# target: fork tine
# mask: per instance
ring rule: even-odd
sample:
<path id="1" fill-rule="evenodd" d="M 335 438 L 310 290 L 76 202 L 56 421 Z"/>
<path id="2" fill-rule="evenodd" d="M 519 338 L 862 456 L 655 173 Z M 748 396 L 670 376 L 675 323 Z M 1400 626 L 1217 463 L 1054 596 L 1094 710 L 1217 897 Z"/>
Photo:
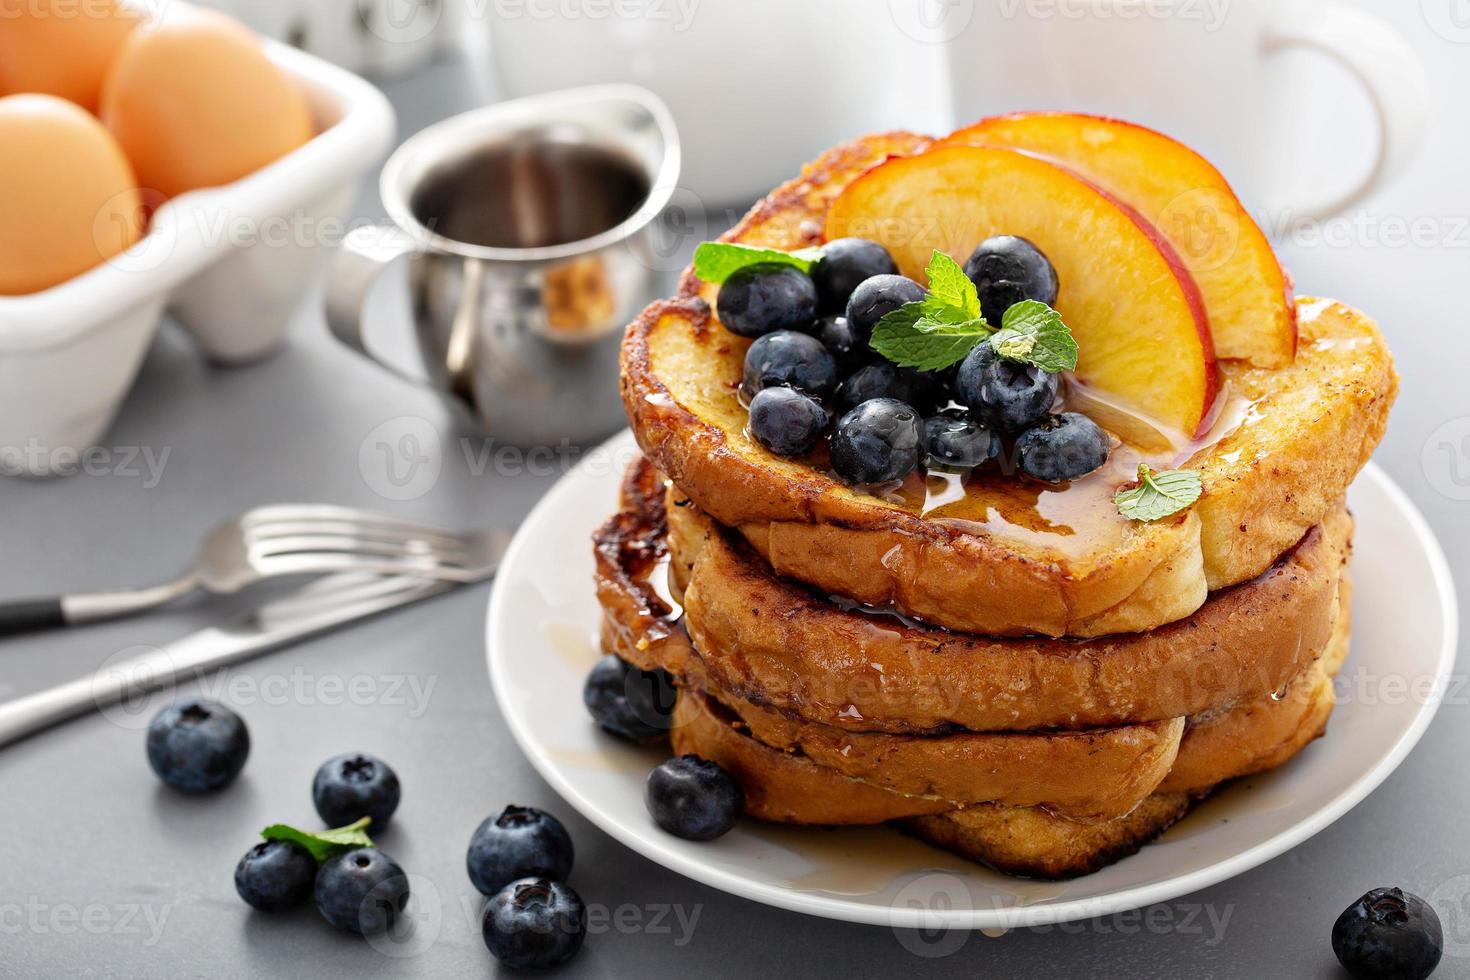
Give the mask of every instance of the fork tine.
<path id="1" fill-rule="evenodd" d="M 279 522 L 300 523 L 333 522 L 412 530 L 427 534 L 452 536 L 453 532 L 438 526 L 361 509 L 325 504 L 284 504 L 258 507 L 248 511 L 239 518 L 240 527 L 252 529 Z"/>
<path id="2" fill-rule="evenodd" d="M 464 547 L 466 537 L 445 532 L 427 533 L 411 528 L 366 525 L 353 523 L 329 521 L 309 522 L 286 522 L 282 521 L 247 530 L 245 537 L 247 545 L 266 544 L 280 539 L 306 535 L 335 536 L 358 539 L 369 539 L 386 543 L 408 546 L 421 544 L 448 550 Z"/>
<path id="3" fill-rule="evenodd" d="M 399 542 L 387 541 L 351 536 L 316 534 L 304 534 L 270 539 L 251 543 L 247 551 L 252 560 L 293 555 L 309 556 L 313 555 L 352 554 L 397 559 L 429 559 L 445 563 L 462 563 L 469 550 L 461 544 L 451 548 L 437 547 L 427 542 L 415 539 Z"/>
<path id="4" fill-rule="evenodd" d="M 469 567 L 444 564 L 434 560 L 429 556 L 394 558 L 339 553 L 335 554 L 296 554 L 272 556 L 262 559 L 262 567 L 270 577 L 297 574 L 330 574 L 348 572 L 395 576 L 413 576 L 460 582 L 473 582 L 487 577 L 493 570 L 493 564 Z"/>

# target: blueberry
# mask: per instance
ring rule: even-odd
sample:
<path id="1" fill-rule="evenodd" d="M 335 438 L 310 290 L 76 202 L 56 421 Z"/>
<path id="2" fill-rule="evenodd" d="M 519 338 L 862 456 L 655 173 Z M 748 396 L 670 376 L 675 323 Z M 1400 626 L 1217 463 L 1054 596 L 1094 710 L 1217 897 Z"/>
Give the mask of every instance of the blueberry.
<path id="1" fill-rule="evenodd" d="M 830 464 L 839 477 L 850 484 L 869 485 L 901 480 L 916 469 L 921 459 L 924 443 L 922 421 L 917 411 L 907 404 L 891 398 L 876 398 L 864 402 L 845 414 L 837 423 L 829 447 Z"/>
<path id="2" fill-rule="evenodd" d="M 604 731 L 633 742 L 649 742 L 666 735 L 670 729 L 674 698 L 672 679 L 665 671 L 643 671 L 613 655 L 607 655 L 589 673 L 583 688 L 584 703 L 592 717 Z"/>
<path id="3" fill-rule="evenodd" d="M 748 337 L 758 337 L 776 330 L 807 328 L 815 318 L 817 311 L 817 292 L 811 278 L 794 267 L 781 265 L 755 265 L 743 268 L 731 275 L 720 288 L 717 299 L 717 312 L 720 322 L 733 333 Z"/>
<path id="4" fill-rule="evenodd" d="M 486 946 L 503 966 L 516 970 L 546 969 L 567 962 L 580 950 L 586 933 L 586 911 L 580 896 L 572 889 L 562 883 L 541 878 L 525 878 L 507 885 L 490 899 L 485 908 L 482 923 L 482 933 Z"/>
<path id="5" fill-rule="evenodd" d="M 263 911 L 274 911 L 298 905 L 311 896 L 317 871 L 317 861 L 306 848 L 294 842 L 281 840 L 268 840 L 257 844 L 242 857 L 236 866 L 234 880 L 237 891 L 246 904 Z"/>
<path id="6" fill-rule="evenodd" d="M 314 894 L 317 908 L 328 923 L 336 928 L 362 934 L 382 933 L 392 927 L 397 917 L 406 907 L 410 892 L 408 877 L 396 862 L 376 848 L 358 848 L 330 858 L 322 864 L 315 877 Z"/>
<path id="7" fill-rule="evenodd" d="M 850 373 L 874 360 L 876 355 L 868 345 L 866 339 L 860 340 L 855 333 L 845 315 L 832 315 L 820 319 L 813 325 L 813 334 L 833 356 L 840 373 Z"/>
<path id="8" fill-rule="evenodd" d="M 864 402 L 876 398 L 890 398 L 905 402 L 923 412 L 932 411 L 948 401 L 949 393 L 941 375 L 899 367 L 887 360 L 879 360 L 859 368 L 839 386 L 835 399 L 838 412 L 847 412 Z"/>
<path id="9" fill-rule="evenodd" d="M 788 329 L 763 335 L 750 345 L 745 357 L 743 383 L 745 392 L 751 396 L 767 388 L 784 386 L 796 389 L 819 399 L 829 398 L 838 384 L 836 361 L 821 341 L 812 336 Z"/>
<path id="10" fill-rule="evenodd" d="M 521 878 L 540 877 L 561 880 L 569 877 L 574 861 L 574 845 L 565 828 L 554 816 L 535 808 L 510 805 L 497 816 L 487 817 L 473 832 L 467 854 L 467 871 L 474 886 L 485 895 L 494 895 L 511 882 Z"/>
<path id="11" fill-rule="evenodd" d="M 845 313 L 855 337 L 865 346 L 871 338 L 873 328 L 884 315 L 909 303 L 923 300 L 926 291 L 920 284 L 904 276 L 892 274 L 882 274 L 865 279 L 854 290 L 849 299 Z"/>
<path id="12" fill-rule="evenodd" d="M 817 289 L 820 309 L 826 312 L 836 312 L 844 310 L 851 295 L 858 285 L 872 277 L 884 274 L 898 274 L 898 268 L 890 254 L 881 244 L 861 238 L 849 237 L 831 241 L 822 247 L 821 256 L 812 268 L 811 275 Z"/>
<path id="13" fill-rule="evenodd" d="M 1059 387 L 1059 376 L 1026 364 L 998 357 L 988 342 L 977 345 L 961 363 L 956 380 L 957 395 L 977 420 L 989 427 L 1004 432 L 1015 432 L 1032 426 L 1046 416 L 1055 400 Z"/>
<path id="14" fill-rule="evenodd" d="M 927 465 L 959 469 L 975 468 L 1000 455 L 1002 446 L 1000 436 L 981 424 L 970 419 L 940 415 L 924 420 L 924 438 Z"/>
<path id="15" fill-rule="evenodd" d="M 768 388 L 758 393 L 750 404 L 749 424 L 752 437 L 770 452 L 783 457 L 802 456 L 812 451 L 820 441 L 828 421 L 826 410 L 816 401 L 802 393 L 788 388 Z"/>
<path id="16" fill-rule="evenodd" d="M 650 772 L 645 788 L 645 803 L 650 815 L 659 827 L 674 836 L 693 841 L 710 841 L 727 833 L 734 825 L 742 809 L 744 797 L 740 786 L 728 772 L 718 764 L 691 753 L 663 761 Z"/>
<path id="17" fill-rule="evenodd" d="M 1017 438 L 1016 447 L 1019 468 L 1025 473 L 1040 480 L 1056 483 L 1079 478 L 1095 470 L 1106 462 L 1109 450 L 1109 438 L 1092 420 L 1078 413 L 1064 413 L 1049 417 Z"/>
<path id="18" fill-rule="evenodd" d="M 965 265 L 965 272 L 974 283 L 981 301 L 982 314 L 989 323 L 999 326 L 1006 311 L 1011 305 L 1028 299 L 1054 305 L 1059 291 L 1059 283 L 1055 270 L 1044 254 L 1032 242 L 1017 236 L 1002 235 L 988 238 L 975 249 Z"/>
<path id="19" fill-rule="evenodd" d="M 386 825 L 399 804 L 401 793 L 400 783 L 394 771 L 379 759 L 365 753 L 349 753 L 331 759 L 319 768 L 313 780 L 312 791 L 314 804 L 322 820 L 330 827 L 346 826 L 364 817 L 370 817 L 372 831 L 379 831 Z"/>
<path id="20" fill-rule="evenodd" d="M 219 789 L 233 781 L 244 765 L 250 749 L 249 735 L 243 720 L 235 713 L 217 702 L 199 698 L 191 698 L 178 701 L 160 711 L 151 722 L 146 737 L 147 754 L 150 765 L 162 781 L 174 788 L 189 793 L 201 793 Z"/>
<path id="21" fill-rule="evenodd" d="M 1372 889 L 1341 913 L 1333 927 L 1331 937 L 1332 948 L 1343 967 L 1357 980 L 1423 980 L 1431 975 L 1440 961 L 1443 944 L 1441 923 L 1433 908 L 1417 896 L 1394 887 Z"/>

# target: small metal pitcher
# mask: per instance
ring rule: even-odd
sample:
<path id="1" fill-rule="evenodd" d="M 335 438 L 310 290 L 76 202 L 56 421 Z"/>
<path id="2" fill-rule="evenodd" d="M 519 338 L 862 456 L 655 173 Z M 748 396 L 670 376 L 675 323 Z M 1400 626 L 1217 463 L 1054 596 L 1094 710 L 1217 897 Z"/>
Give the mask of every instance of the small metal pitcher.
<path id="1" fill-rule="evenodd" d="M 654 249 L 652 223 L 673 194 L 680 169 L 680 146 L 670 113 L 656 96 L 633 85 L 607 85 L 571 90 L 502 103 L 451 118 L 411 137 L 389 158 L 379 188 L 393 225 L 355 229 L 346 239 L 328 282 L 325 313 L 337 339 L 397 374 L 435 390 L 487 435 L 521 446 L 588 441 L 615 430 L 624 420 L 618 393 L 618 349 L 623 328 L 659 288 L 660 257 Z M 406 257 L 409 305 L 393 317 L 394 344 L 368 343 L 363 318 L 387 270 Z M 417 348 L 417 366 L 408 358 L 380 353 L 379 346 Z"/>

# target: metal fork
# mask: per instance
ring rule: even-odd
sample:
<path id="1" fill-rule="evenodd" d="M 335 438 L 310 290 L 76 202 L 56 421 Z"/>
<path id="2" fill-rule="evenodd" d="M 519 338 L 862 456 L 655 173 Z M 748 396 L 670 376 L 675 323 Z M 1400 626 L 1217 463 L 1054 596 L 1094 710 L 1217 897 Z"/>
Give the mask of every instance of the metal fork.
<path id="1" fill-rule="evenodd" d="M 328 505 L 274 505 L 254 509 L 211 530 L 193 567 L 174 581 L 151 587 L 21 600 L 0 604 L 0 637 L 46 628 L 94 622 L 131 615 L 169 603 L 201 588 L 216 594 L 233 593 L 266 579 L 289 576 L 367 573 L 463 583 L 481 580 L 492 571 L 508 543 L 509 531 L 491 531 L 460 535 L 429 525 L 353 508 Z"/>

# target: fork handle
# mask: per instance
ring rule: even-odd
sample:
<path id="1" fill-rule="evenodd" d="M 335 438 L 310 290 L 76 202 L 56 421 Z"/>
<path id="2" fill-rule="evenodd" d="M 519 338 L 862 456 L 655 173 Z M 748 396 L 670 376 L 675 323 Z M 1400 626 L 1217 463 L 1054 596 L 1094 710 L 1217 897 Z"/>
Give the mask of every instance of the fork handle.
<path id="1" fill-rule="evenodd" d="M 61 597 L 20 600 L 0 603 L 0 637 L 18 635 L 68 625 Z"/>
<path id="2" fill-rule="evenodd" d="M 47 629 L 116 619 L 150 610 L 171 602 L 193 591 L 197 585 L 197 579 L 190 575 L 167 584 L 139 589 L 119 590 L 45 598 L 26 599 L 0 603 L 0 637 L 15 636 Z"/>

